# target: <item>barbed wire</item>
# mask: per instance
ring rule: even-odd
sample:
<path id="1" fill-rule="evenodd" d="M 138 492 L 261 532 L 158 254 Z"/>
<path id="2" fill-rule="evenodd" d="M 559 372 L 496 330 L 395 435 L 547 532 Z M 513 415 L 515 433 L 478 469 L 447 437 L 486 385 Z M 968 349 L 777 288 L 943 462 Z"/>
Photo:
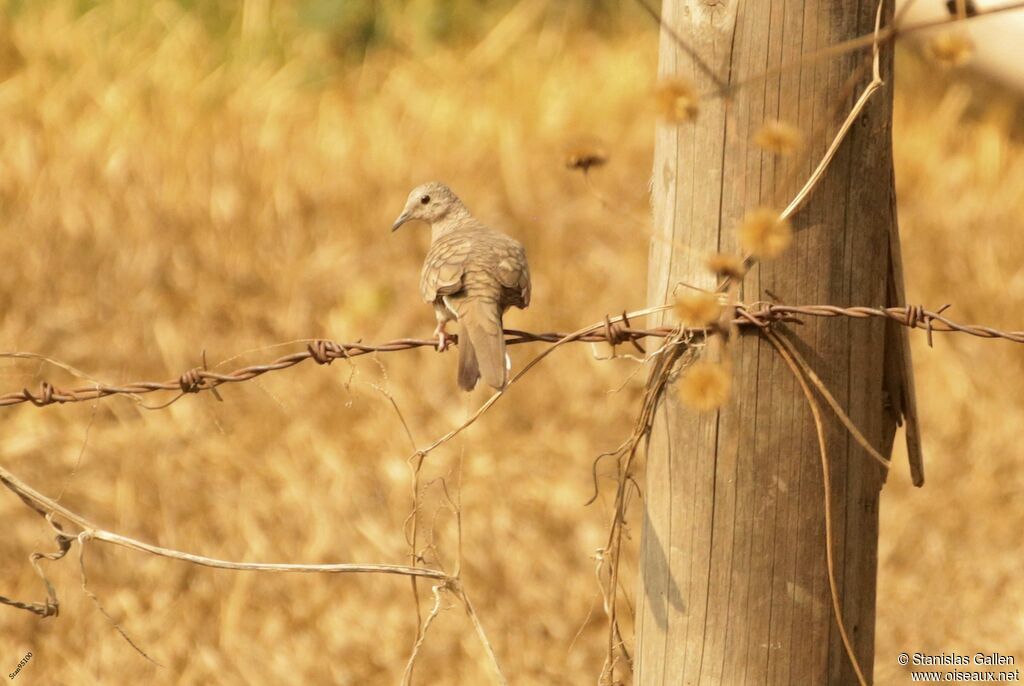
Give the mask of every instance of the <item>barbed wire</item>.
<path id="1" fill-rule="evenodd" d="M 308 343 L 306 350 L 285 355 L 265 364 L 248 365 L 227 373 L 212 371 L 207 366 L 193 368 L 172 379 L 158 382 L 142 381 L 113 385 L 98 383 L 66 391 L 44 380 L 36 392 L 26 388 L 0 395 L 0 407 L 29 403 L 37 407 L 94 400 L 115 395 L 137 396 L 162 391 L 179 391 L 171 403 L 186 394 L 213 390 L 222 385 L 247 381 L 268 373 L 290 368 L 310 359 L 324 366 L 338 359 L 352 359 L 366 354 L 395 352 L 427 347 L 435 349 L 437 342 L 432 339 L 401 338 L 378 344 L 316 340 Z M 740 304 L 736 305 L 732 324 L 739 327 L 766 328 L 780 322 L 802 324 L 805 317 L 885 318 L 907 327 L 926 330 L 929 345 L 933 344 L 933 333 L 961 333 L 986 339 L 1001 339 L 1024 344 L 1024 331 L 1005 331 L 990 326 L 959 323 L 943 315 L 949 304 L 931 312 L 922 306 L 882 307 L 815 305 L 792 306 L 769 303 Z M 621 344 L 630 343 L 643 353 L 640 341 L 646 338 L 665 338 L 678 331 L 678 327 L 635 328 L 628 321 L 640 313 L 623 312 L 623 322 L 613 322 L 606 316 L 604 328 L 577 335 L 555 332 L 532 332 L 513 329 L 505 329 L 507 345 L 531 343 L 555 343 L 570 338 L 569 342 Z M 696 336 L 709 333 L 712 328 L 685 328 L 684 333 Z M 24 356 L 24 353 L 6 353 L 7 356 Z"/>
<path id="2" fill-rule="evenodd" d="M 923 329 L 927 332 L 929 346 L 933 344 L 932 333 L 962 333 L 981 338 L 1001 339 L 1024 344 L 1024 331 L 1007 331 L 981 325 L 959 323 L 942 315 L 951 305 L 944 305 L 936 311 L 930 311 L 921 306 L 880 307 L 817 305 L 793 306 L 768 304 L 759 309 L 752 309 L 742 306 L 737 307 L 737 312 L 743 317 L 760 326 L 783 320 L 788 321 L 799 320 L 799 316 L 866 318 L 886 318 L 909 328 Z"/>

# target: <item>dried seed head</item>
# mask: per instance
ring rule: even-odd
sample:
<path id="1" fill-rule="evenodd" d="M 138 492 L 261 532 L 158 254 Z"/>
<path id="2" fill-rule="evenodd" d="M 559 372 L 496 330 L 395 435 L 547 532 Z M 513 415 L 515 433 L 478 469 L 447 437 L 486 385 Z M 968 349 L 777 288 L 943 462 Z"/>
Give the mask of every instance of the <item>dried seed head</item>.
<path id="1" fill-rule="evenodd" d="M 803 144 L 803 137 L 800 131 L 794 126 L 785 122 L 775 120 L 764 123 L 753 138 L 755 144 L 767 152 L 778 155 L 791 155 L 801 148 Z"/>
<path id="2" fill-rule="evenodd" d="M 695 88 L 689 81 L 678 79 L 669 79 L 659 83 L 654 93 L 659 115 L 668 122 L 676 124 L 682 124 L 695 120 L 699 111 L 699 99 Z"/>
<path id="3" fill-rule="evenodd" d="M 731 377 L 727 368 L 723 365 L 705 360 L 700 360 L 693 364 L 685 373 L 679 383 L 679 392 L 682 402 L 688 406 L 699 411 L 709 411 L 719 408 L 728 400 L 731 388 Z"/>
<path id="4" fill-rule="evenodd" d="M 711 254 L 707 259 L 706 264 L 709 270 L 721 278 L 741 279 L 745 273 L 745 269 L 743 261 L 740 257 L 732 254 L 722 253 Z"/>
<path id="5" fill-rule="evenodd" d="M 774 259 L 783 253 L 790 244 L 792 239 L 792 229 L 788 220 L 781 218 L 778 212 L 770 208 L 762 207 L 747 213 L 740 227 L 739 234 L 739 242 L 744 249 L 759 259 L 766 260 Z"/>
<path id="6" fill-rule="evenodd" d="M 970 61 L 974 51 L 974 43 L 964 31 L 946 31 L 935 36 L 928 42 L 927 50 L 931 57 L 944 66 L 950 68 L 961 66 Z"/>
<path id="7" fill-rule="evenodd" d="M 688 328 L 703 328 L 715 323 L 721 315 L 722 307 L 717 297 L 711 293 L 697 291 L 677 298 L 675 302 L 674 311 L 681 324 Z"/>
<path id="8" fill-rule="evenodd" d="M 564 160 L 567 168 L 587 172 L 592 168 L 602 166 L 608 162 L 609 156 L 606 148 L 598 139 L 586 138 L 579 138 L 564 148 Z"/>

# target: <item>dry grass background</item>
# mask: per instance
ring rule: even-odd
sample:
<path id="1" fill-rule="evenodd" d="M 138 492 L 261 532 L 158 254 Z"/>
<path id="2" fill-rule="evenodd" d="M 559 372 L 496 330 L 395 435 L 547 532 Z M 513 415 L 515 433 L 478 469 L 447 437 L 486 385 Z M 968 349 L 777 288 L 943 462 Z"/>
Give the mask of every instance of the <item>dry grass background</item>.
<path id="1" fill-rule="evenodd" d="M 417 276 L 428 236 L 415 226 L 391 236 L 388 226 L 415 182 L 446 179 L 479 216 L 524 240 L 534 273 L 535 305 L 508 322 L 529 329 L 571 329 L 644 301 L 646 239 L 634 218 L 645 218 L 653 127 L 648 95 L 656 58 L 655 31 L 633 12 L 595 14 L 529 0 L 484 11 L 472 2 L 456 5 L 474 20 L 445 41 L 420 29 L 447 17 L 430 2 L 384 3 L 388 40 L 349 17 L 323 31 L 317 2 L 293 8 L 246 1 L 237 13 L 213 2 L 0 3 L 0 250 L 0 348 L 49 354 L 108 382 L 167 378 L 199 363 L 297 338 L 381 339 L 430 333 L 433 313 L 417 297 Z M 449 429 L 486 396 L 457 396 L 454 357 L 422 350 L 322 368 L 311 364 L 224 390 L 223 404 L 206 394 L 151 412 L 124 398 L 39 410 L 27 405 L 1 411 L 3 464 L 32 484 L 101 524 L 154 543 L 230 559 L 307 562 L 405 562 L 403 523 L 411 505 L 408 440 L 381 387 L 392 393 L 421 445 Z M 397 683 L 410 649 L 415 621 L 408 579 L 373 576 L 290 576 L 213 571 L 94 544 L 87 555 L 91 588 L 132 637 L 164 667 L 154 667 L 134 652 L 81 592 L 74 559 L 47 567 L 62 599 L 61 617 L 46 620 L 0 607 L 0 668 L 13 667 L 29 649 L 35 654 L 18 683 Z M 591 458 L 625 438 L 640 391 L 629 360 L 596 361 L 587 345 L 557 352 L 463 437 L 428 458 L 423 479 L 462 480 L 464 580 L 512 683 L 591 684 L 602 664 L 604 631 L 592 556 L 603 541 L 608 504 L 587 507 Z M 877 683 L 895 682 L 900 650 L 999 651 L 1024 660 L 1024 587 L 1021 583 L 1024 474 L 1020 445 L 1024 352 L 1008 343 L 942 337 L 931 351 L 914 338 L 929 477 L 925 491 L 910 489 L 903 462 L 883 494 Z M 898 75 L 896 145 L 901 220 L 910 299 L 934 305 L 952 301 L 958 319 L 1020 329 L 1024 312 L 1024 155 L 1018 106 L 906 56 Z M 465 615 L 453 607 L 433 626 L 416 671 L 419 683 L 486 684 L 488 670 Z M 11 495 L 0 495 L 0 594 L 40 600 L 41 588 L 25 558 L 52 543 L 39 519 Z M 563 165 L 563 148 L 582 135 L 601 136 L 612 156 L 595 181 L 613 207 L 605 209 Z M 459 545 L 436 482 L 426 488 L 420 529 L 434 531 L 432 559 L 453 567 Z M 4 359 L 0 379 L 5 390 L 79 381 L 48 364 Z M 230 364 L 266 360 L 282 350 L 252 352 Z M 365 54 L 353 56 L 354 34 L 369 42 Z M 626 588 L 632 596 L 634 568 L 626 565 Z"/>

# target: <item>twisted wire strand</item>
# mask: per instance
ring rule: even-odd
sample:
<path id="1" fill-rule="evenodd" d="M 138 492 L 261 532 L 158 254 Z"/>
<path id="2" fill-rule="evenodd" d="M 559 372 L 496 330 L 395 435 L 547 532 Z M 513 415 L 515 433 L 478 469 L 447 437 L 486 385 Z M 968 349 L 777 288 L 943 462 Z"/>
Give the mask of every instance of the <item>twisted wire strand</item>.
<path id="1" fill-rule="evenodd" d="M 338 359 L 350 359 L 372 353 L 387 353 L 436 346 L 436 339 L 401 338 L 378 344 L 317 340 L 308 344 L 306 350 L 285 355 L 265 364 L 248 365 L 227 373 L 211 371 L 205 366 L 192 368 L 173 379 L 158 382 L 141 381 L 118 385 L 95 384 L 66 390 L 44 381 L 36 391 L 25 388 L 0 395 L 0 407 L 30 403 L 36 407 L 93 400 L 115 395 L 135 396 L 162 391 L 178 391 L 179 395 L 213 390 L 222 385 L 247 381 L 268 373 L 288 369 L 309 359 L 326 366 Z M 906 327 L 925 330 L 931 346 L 933 333 L 960 333 L 987 339 L 1001 339 L 1024 344 L 1024 331 L 1006 331 L 987 326 L 959 323 L 943 315 L 948 305 L 936 311 L 927 310 L 921 305 L 888 308 L 859 306 L 807 305 L 797 306 L 755 303 L 751 305 L 737 304 L 733 324 L 741 328 L 765 328 L 781 322 L 800 324 L 805 317 L 845 317 L 855 319 L 884 318 Z M 571 342 L 620 344 L 629 342 L 643 352 L 639 342 L 648 337 L 665 338 L 679 329 L 672 327 L 636 328 L 625 318 L 623 322 L 612 323 L 606 318 L 606 327 L 576 337 Z M 531 332 L 506 328 L 506 345 L 513 345 L 538 342 L 557 343 L 568 335 L 558 332 Z M 708 328 L 693 328 L 686 333 L 697 335 L 710 332 Z"/>

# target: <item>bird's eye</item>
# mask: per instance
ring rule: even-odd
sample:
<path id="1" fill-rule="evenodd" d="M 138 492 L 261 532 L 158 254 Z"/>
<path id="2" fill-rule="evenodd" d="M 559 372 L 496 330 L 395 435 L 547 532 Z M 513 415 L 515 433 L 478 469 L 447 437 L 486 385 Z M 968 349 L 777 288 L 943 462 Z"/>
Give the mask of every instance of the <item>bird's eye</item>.
<path id="1" fill-rule="evenodd" d="M 420 199 L 421 204 L 427 205 L 430 201 L 430 196 L 428 195 L 423 195 Z"/>

